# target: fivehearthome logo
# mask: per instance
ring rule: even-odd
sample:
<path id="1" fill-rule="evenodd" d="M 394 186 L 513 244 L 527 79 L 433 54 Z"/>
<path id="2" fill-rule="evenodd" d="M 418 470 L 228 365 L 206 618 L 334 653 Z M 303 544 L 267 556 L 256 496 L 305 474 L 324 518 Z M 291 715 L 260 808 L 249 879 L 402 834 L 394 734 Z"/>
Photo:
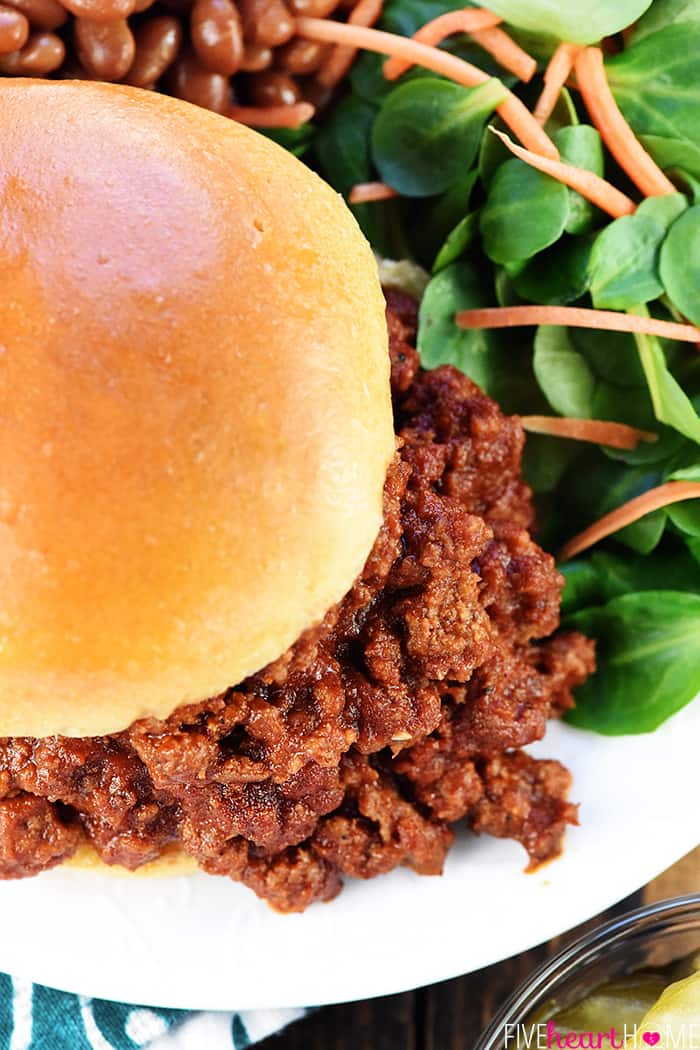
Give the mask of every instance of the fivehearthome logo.
<path id="1" fill-rule="evenodd" d="M 655 1050 L 700 1050 L 700 1018 L 697 1022 L 683 1023 L 651 1030 L 637 1025 L 614 1027 L 605 1032 L 582 1032 L 576 1033 L 560 1029 L 554 1021 L 534 1024 L 506 1024 L 504 1030 L 504 1050 Z"/>

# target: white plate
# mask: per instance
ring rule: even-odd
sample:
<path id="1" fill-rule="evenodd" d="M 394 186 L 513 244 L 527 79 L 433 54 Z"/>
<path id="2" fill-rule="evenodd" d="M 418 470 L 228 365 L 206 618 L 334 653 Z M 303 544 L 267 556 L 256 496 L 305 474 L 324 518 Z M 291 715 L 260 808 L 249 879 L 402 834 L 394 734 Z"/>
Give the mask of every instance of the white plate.
<path id="1" fill-rule="evenodd" d="M 524 853 L 513 843 L 463 835 L 452 850 L 443 878 L 419 877 L 404 869 L 366 883 L 352 883 L 333 903 L 315 906 L 301 916 L 280 917 L 244 889 L 223 879 L 205 876 L 134 880 L 101 877 L 93 873 L 58 869 L 39 877 L 0 885 L 0 970 L 74 992 L 137 1003 L 175 1007 L 226 1009 L 324 1004 L 391 993 L 462 974 L 520 952 L 583 921 L 638 888 L 700 842 L 700 808 L 697 804 L 697 751 L 700 740 L 700 698 L 653 735 L 608 739 L 554 724 L 535 752 L 560 758 L 575 772 L 574 797 L 581 801 L 581 826 L 568 833 L 564 857 L 534 875 L 523 875 Z"/>

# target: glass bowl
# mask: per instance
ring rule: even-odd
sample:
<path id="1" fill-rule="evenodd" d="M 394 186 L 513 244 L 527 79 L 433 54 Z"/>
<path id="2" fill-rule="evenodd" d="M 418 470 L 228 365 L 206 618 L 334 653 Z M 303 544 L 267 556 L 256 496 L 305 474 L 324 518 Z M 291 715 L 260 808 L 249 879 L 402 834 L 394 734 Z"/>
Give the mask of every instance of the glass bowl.
<path id="1" fill-rule="evenodd" d="M 538 1046 L 536 1033 L 533 1037 L 531 1017 L 535 1011 L 552 1001 L 561 1009 L 580 1001 L 604 982 L 643 967 L 662 967 L 675 960 L 700 950 L 700 893 L 655 903 L 628 913 L 601 926 L 572 943 L 538 968 L 505 1002 L 475 1045 L 474 1050 L 523 1050 L 527 1046 Z"/>

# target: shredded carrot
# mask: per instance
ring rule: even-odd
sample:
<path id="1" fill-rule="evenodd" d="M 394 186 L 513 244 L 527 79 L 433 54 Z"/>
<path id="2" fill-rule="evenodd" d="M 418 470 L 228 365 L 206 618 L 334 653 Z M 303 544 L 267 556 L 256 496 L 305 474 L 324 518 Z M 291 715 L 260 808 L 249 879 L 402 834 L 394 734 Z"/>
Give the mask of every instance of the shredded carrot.
<path id="1" fill-rule="evenodd" d="M 314 106 L 307 102 L 299 102 L 294 104 L 264 107 L 242 106 L 233 106 L 227 112 L 227 116 L 239 123 L 255 127 L 266 128 L 297 128 L 307 122 L 314 116 L 315 110 Z"/>
<path id="2" fill-rule="evenodd" d="M 359 183 L 353 186 L 348 196 L 349 203 L 355 204 L 378 201 L 394 198 L 400 195 L 397 191 L 383 182 L 373 182 Z"/>
<path id="3" fill-rule="evenodd" d="M 660 195 L 676 192 L 676 188 L 643 147 L 624 118 L 617 105 L 606 77 L 602 50 L 595 47 L 588 47 L 581 50 L 577 56 L 575 66 L 579 90 L 592 121 L 620 166 L 639 189 L 647 196 Z"/>
<path id="4" fill-rule="evenodd" d="M 577 55 L 581 49 L 579 45 L 563 42 L 555 50 L 544 72 L 544 88 L 540 95 L 534 110 L 535 119 L 543 126 L 552 114 L 562 89 L 566 83 L 572 71 Z"/>
<path id="5" fill-rule="evenodd" d="M 447 12 L 428 22 L 415 33 L 412 39 L 430 46 L 437 46 L 453 33 L 468 33 L 493 27 L 501 22 L 500 17 L 486 10 L 469 8 Z M 386 79 L 395 80 L 412 67 L 413 63 L 395 56 L 386 61 L 383 67 L 383 72 Z"/>
<path id="6" fill-rule="evenodd" d="M 533 167 L 549 175 L 573 189 L 615 218 L 634 212 L 636 207 L 633 201 L 611 184 L 592 172 L 545 157 L 515 144 L 506 134 L 491 126 L 490 130 L 497 135 L 513 154 Z"/>
<path id="7" fill-rule="evenodd" d="M 551 325 L 577 327 L 654 335 L 685 342 L 700 342 L 700 329 L 690 325 L 619 312 L 576 307 L 537 305 L 523 305 L 474 309 L 462 311 L 456 314 L 455 321 L 460 328 L 503 328 L 533 325 Z"/>
<path id="8" fill-rule="evenodd" d="M 348 46 L 338 45 L 324 61 L 317 73 L 315 79 L 322 87 L 329 88 L 335 87 L 349 71 L 357 53 L 357 48 Z M 348 18 L 348 24 L 366 27 L 374 25 L 381 15 L 383 6 L 383 0 L 360 0 L 352 10 Z"/>
<path id="9" fill-rule="evenodd" d="M 537 69 L 537 61 L 517 44 L 505 31 L 497 27 L 492 27 L 485 29 L 474 31 L 470 34 L 475 43 L 493 57 L 498 64 L 526 83 L 531 80 Z"/>
<path id="10" fill-rule="evenodd" d="M 407 59 L 409 63 L 422 66 L 465 86 L 470 87 L 483 83 L 490 79 L 482 70 L 446 52 L 411 39 L 379 30 L 341 23 L 330 19 L 298 17 L 296 21 L 297 34 L 305 38 L 335 43 L 343 43 L 353 47 Z M 512 94 L 496 109 L 516 135 L 528 148 L 552 158 L 558 158 L 558 152 L 551 140 L 519 99 Z"/>
<path id="11" fill-rule="evenodd" d="M 647 514 L 671 504 L 689 499 L 700 498 L 700 483 L 684 481 L 671 481 L 649 490 L 612 511 L 571 539 L 562 549 L 559 556 L 562 561 L 572 557 L 622 528 L 638 520 Z"/>
<path id="12" fill-rule="evenodd" d="M 521 424 L 526 431 L 534 433 L 588 442 L 626 450 L 634 450 L 640 441 L 653 442 L 658 441 L 658 435 L 621 423 L 578 418 L 553 417 L 533 415 L 520 417 Z"/>

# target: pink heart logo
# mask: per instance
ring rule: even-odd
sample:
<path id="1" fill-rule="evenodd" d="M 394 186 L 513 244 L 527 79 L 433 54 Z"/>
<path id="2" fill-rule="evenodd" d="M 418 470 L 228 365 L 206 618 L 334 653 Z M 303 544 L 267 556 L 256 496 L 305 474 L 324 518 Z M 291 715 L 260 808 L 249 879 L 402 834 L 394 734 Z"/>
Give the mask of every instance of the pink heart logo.
<path id="1" fill-rule="evenodd" d="M 643 1034 L 643 1039 L 646 1044 L 651 1047 L 655 1046 L 659 1043 L 660 1039 L 660 1032 L 648 1032 Z"/>

